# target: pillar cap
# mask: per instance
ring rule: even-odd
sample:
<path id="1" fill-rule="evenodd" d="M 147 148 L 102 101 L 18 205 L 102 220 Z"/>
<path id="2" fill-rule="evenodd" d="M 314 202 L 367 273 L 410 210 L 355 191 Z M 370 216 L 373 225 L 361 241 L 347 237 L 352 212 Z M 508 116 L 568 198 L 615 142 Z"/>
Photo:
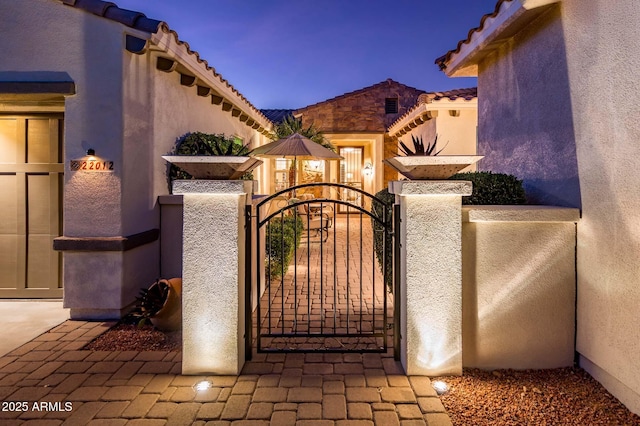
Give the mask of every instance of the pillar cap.
<path id="1" fill-rule="evenodd" d="M 172 192 L 174 195 L 199 193 L 216 194 L 252 194 L 254 187 L 254 181 L 244 180 L 199 180 L 174 180 L 172 183 Z"/>
<path id="2" fill-rule="evenodd" d="M 389 182 L 389 192 L 398 195 L 451 195 L 468 196 L 472 194 L 472 182 L 468 181 L 450 180 L 430 180 L 428 181 L 395 181 Z"/>

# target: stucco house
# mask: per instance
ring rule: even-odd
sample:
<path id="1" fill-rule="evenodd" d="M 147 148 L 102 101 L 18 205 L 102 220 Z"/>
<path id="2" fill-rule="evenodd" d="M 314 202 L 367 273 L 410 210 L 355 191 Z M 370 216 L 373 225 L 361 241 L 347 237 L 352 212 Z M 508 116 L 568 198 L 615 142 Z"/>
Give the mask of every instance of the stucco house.
<path id="1" fill-rule="evenodd" d="M 577 226 L 577 332 L 576 347 L 579 364 L 598 380 L 633 412 L 640 413 L 640 289 L 638 285 L 640 249 L 639 239 L 640 199 L 635 189 L 640 185 L 637 160 L 640 154 L 640 128 L 638 103 L 640 54 L 637 48 L 640 41 L 640 10 L 636 1 L 578 0 L 499 0 L 493 13 L 483 17 L 479 26 L 436 62 L 448 76 L 477 76 L 479 94 L 478 154 L 485 156 L 479 167 L 513 174 L 523 179 L 531 200 L 538 203 L 580 207 L 583 216 Z"/>
<path id="2" fill-rule="evenodd" d="M 0 298 L 62 297 L 73 318 L 98 319 L 119 317 L 143 287 L 165 272 L 159 259 L 167 246 L 180 244 L 177 235 L 161 234 L 160 196 L 168 194 L 167 166 L 160 157 L 171 152 L 178 137 L 193 131 L 231 135 L 254 147 L 265 144 L 277 118 L 259 110 L 174 32 L 167 24 L 101 0 L 26 0 L 0 3 L 0 15 L 4 17 L 0 53 L 0 202 L 9 208 L 0 210 Z M 445 114 L 439 114 L 432 107 L 452 102 L 467 120 L 452 114 L 452 129 L 464 121 L 465 142 L 451 142 L 446 149 L 462 146 L 475 154 L 475 91 L 430 93 L 389 80 L 293 111 L 306 124 L 315 123 L 346 158 L 339 164 L 328 162 L 305 162 L 308 176 L 332 182 L 344 182 L 373 193 L 385 187 L 387 181 L 397 179 L 397 174 L 383 165 L 383 158 L 397 154 L 397 137 L 404 131 L 446 134 Z M 258 182 L 257 193 L 272 193 L 279 188 L 280 172 L 288 170 L 286 160 L 268 160 L 253 173 Z"/>
<path id="3" fill-rule="evenodd" d="M 192 130 L 233 135 L 254 146 L 265 143 L 272 123 L 229 83 L 172 31 L 167 24 L 99 0 L 25 0 L 17 2 L 0 2 L 0 14 L 3 18 L 0 53 L 0 201 L 4 207 L 0 210 L 0 298 L 61 297 L 64 282 L 64 303 L 73 318 L 115 318 L 132 302 L 140 289 L 160 276 L 160 209 L 157 196 L 167 193 L 166 165 L 160 157 L 172 151 L 177 138 Z"/>
<path id="4" fill-rule="evenodd" d="M 387 187 L 389 181 L 398 180 L 398 173 L 381 161 L 386 158 L 398 155 L 398 139 L 412 147 L 411 136 L 422 137 L 425 142 L 432 142 L 437 134 L 444 154 L 463 154 L 472 155 L 476 153 L 477 93 L 475 88 L 463 89 L 440 92 L 428 92 L 405 85 L 390 79 L 350 92 L 295 110 L 263 110 L 266 116 L 277 122 L 287 115 L 301 118 L 304 126 L 312 125 L 323 133 L 345 159 L 338 170 L 331 161 L 320 167 L 323 181 L 346 183 L 373 193 Z M 279 169 L 276 165 L 273 169 L 274 179 L 278 180 Z"/>
<path id="5" fill-rule="evenodd" d="M 477 109 L 478 103 L 477 88 L 469 88 L 438 92 L 423 93 L 419 96 L 416 104 L 400 117 L 389 127 L 388 132 L 392 138 L 410 142 L 412 137 L 422 137 L 425 142 L 432 142 L 438 137 L 437 149 L 442 150 L 441 155 L 474 155 L 477 150 Z M 475 169 L 475 165 L 471 167 Z"/>

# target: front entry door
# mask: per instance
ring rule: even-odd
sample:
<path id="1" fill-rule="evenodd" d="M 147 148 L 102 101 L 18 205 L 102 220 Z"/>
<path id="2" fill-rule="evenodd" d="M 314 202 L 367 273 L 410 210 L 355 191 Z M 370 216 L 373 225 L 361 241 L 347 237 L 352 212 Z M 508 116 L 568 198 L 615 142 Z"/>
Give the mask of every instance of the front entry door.
<path id="1" fill-rule="evenodd" d="M 347 186 L 362 190 L 362 183 L 363 147 L 339 147 L 339 153 L 343 158 L 340 163 L 340 183 Z M 360 192 L 347 189 L 340 189 L 340 199 L 347 202 L 358 206 L 362 206 L 362 197 Z M 348 211 L 352 212 L 357 211 L 346 205 L 340 205 L 339 212 L 344 213 Z"/>
<path id="2" fill-rule="evenodd" d="M 63 167 L 62 158 L 63 115 L 0 115 L 0 207 L 0 283 L 0 298 L 62 298 L 61 262 L 60 254 L 53 250 L 53 239 L 61 234 L 61 204 Z"/>

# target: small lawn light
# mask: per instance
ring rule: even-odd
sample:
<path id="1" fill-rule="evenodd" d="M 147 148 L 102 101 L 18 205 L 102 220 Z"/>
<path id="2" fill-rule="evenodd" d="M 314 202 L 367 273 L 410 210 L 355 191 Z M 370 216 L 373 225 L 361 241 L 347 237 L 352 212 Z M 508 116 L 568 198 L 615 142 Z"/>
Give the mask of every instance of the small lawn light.
<path id="1" fill-rule="evenodd" d="M 205 380 L 198 382 L 195 386 L 195 390 L 198 391 L 204 391 L 209 389 L 212 387 L 212 383 L 209 381 Z"/>
<path id="2" fill-rule="evenodd" d="M 443 381 L 437 380 L 439 381 L 436 381 L 432 382 L 432 386 L 438 395 L 442 395 L 448 392 L 449 388 L 447 384 Z"/>

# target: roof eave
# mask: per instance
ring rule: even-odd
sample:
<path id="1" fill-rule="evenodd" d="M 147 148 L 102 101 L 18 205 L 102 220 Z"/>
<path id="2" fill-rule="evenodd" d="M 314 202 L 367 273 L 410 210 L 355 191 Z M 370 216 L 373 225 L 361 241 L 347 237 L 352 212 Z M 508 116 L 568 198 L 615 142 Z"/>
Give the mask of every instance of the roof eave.
<path id="1" fill-rule="evenodd" d="M 502 0 L 498 3 L 499 9 L 494 15 L 488 16 L 483 21 L 480 28 L 470 31 L 468 38 L 460 42 L 456 50 L 448 52 L 442 59 L 436 60 L 444 73 L 450 77 L 478 77 L 478 63 L 486 56 L 529 24 L 554 4 L 562 0 L 518 0 L 506 1 Z"/>
<path id="2" fill-rule="evenodd" d="M 388 132 L 391 136 L 399 137 L 410 131 L 409 128 L 415 128 L 438 116 L 439 111 L 458 110 L 470 110 L 477 109 L 478 103 L 477 97 L 469 100 L 461 98 L 453 99 L 445 98 L 437 100 L 433 100 L 429 103 L 420 103 L 404 116 L 399 119 L 389 127 Z"/>
<path id="3" fill-rule="evenodd" d="M 228 82 L 211 67 L 208 64 L 206 60 L 201 59 L 197 53 L 190 50 L 188 44 L 178 41 L 177 35 L 164 24 L 158 32 L 152 34 L 149 42 L 154 46 L 150 49 L 163 52 L 174 59 L 184 68 L 196 77 L 196 81 L 204 83 L 223 98 L 232 104 L 232 106 L 238 109 L 251 120 L 259 125 L 259 129 L 265 129 L 263 132 L 273 130 L 273 123 L 269 120 Z M 245 125 L 248 121 L 244 119 Z"/>

